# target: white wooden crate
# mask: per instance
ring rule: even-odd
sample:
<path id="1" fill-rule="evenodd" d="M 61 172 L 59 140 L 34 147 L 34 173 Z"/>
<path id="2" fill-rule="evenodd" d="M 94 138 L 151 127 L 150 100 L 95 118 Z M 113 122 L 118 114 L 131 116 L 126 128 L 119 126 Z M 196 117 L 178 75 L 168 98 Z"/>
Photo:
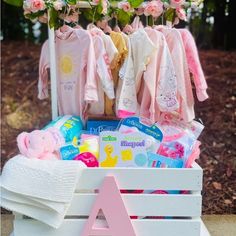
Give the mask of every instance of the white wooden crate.
<path id="1" fill-rule="evenodd" d="M 82 230 L 91 210 L 97 193 L 89 193 L 83 190 L 92 190 L 99 189 L 105 177 L 109 175 L 114 176 L 118 185 L 119 189 L 134 190 L 132 189 L 155 190 L 189 190 L 190 194 L 121 194 L 129 216 L 140 216 L 139 219 L 133 219 L 132 222 L 136 236 L 153 236 L 157 235 L 166 236 L 207 236 L 209 235 L 201 220 L 202 195 L 201 197 L 203 170 L 195 163 L 192 168 L 186 169 L 164 169 L 154 168 L 150 169 L 136 168 L 100 168 L 96 169 L 92 168 L 85 169 L 77 185 L 73 200 L 66 217 L 63 223 L 59 229 L 54 229 L 44 224 L 32 219 L 26 219 L 21 215 L 16 217 L 14 221 L 14 236 L 77 236 L 81 235 Z M 162 216 L 173 217 L 169 219 L 150 219 L 140 218 L 144 216 Z"/>

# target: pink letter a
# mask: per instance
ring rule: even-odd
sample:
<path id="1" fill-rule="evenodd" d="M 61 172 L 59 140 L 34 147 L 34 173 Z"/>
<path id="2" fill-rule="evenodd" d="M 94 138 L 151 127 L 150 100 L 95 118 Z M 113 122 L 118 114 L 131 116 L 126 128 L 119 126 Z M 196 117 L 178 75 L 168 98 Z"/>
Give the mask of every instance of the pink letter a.
<path id="1" fill-rule="evenodd" d="M 106 176 L 100 189 L 92 210 L 88 220 L 85 225 L 85 228 L 83 229 L 82 236 L 88 236 L 93 235 L 100 236 L 104 235 L 119 236 L 136 236 L 129 216 L 127 212 L 122 199 L 114 177 L 112 176 Z M 93 228 L 96 218 L 98 214 L 99 210 L 102 210 L 107 221 L 109 228 Z"/>

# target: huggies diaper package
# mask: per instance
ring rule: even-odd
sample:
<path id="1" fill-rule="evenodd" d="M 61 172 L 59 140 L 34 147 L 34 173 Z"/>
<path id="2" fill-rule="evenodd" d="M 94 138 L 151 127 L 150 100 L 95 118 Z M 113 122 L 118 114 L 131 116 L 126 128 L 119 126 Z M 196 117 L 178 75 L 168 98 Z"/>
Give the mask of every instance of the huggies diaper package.
<path id="1" fill-rule="evenodd" d="M 78 116 L 64 115 L 66 116 L 60 116 L 56 119 L 50 122 L 47 126 L 43 128 L 43 130 L 52 129 L 58 130 L 63 137 L 65 141 L 65 143 L 70 142 L 74 142 L 74 138 L 78 140 L 83 129 L 83 124 L 81 118 Z"/>

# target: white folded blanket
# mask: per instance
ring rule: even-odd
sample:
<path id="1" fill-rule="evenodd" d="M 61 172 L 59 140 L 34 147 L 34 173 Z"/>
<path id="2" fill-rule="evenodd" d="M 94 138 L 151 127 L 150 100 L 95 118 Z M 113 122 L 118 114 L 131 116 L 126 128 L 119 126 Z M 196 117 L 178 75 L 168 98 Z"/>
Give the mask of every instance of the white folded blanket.
<path id="1" fill-rule="evenodd" d="M 83 170 L 86 166 L 85 164 L 79 161 L 50 161 L 35 159 L 30 159 L 20 155 L 18 155 L 7 162 L 4 167 L 1 177 L 1 206 L 6 209 L 20 213 L 43 222 L 55 228 L 59 227 L 63 221 L 65 215 L 73 196 L 77 182 Z"/>

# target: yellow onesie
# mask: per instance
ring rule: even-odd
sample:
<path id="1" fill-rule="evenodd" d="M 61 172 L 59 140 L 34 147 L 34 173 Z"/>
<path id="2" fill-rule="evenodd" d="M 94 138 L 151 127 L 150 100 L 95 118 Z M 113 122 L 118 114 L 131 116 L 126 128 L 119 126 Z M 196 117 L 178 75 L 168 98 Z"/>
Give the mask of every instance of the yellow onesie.
<path id="1" fill-rule="evenodd" d="M 119 71 L 124 61 L 124 60 L 128 53 L 128 51 L 124 37 L 121 32 L 116 32 L 112 31 L 110 34 L 110 36 L 112 40 L 118 51 L 118 53 L 115 57 L 111 63 L 111 70 L 114 83 L 114 88 L 116 89 L 118 85 L 119 77 Z M 105 114 L 108 115 L 115 115 L 114 108 L 115 99 L 109 99 L 105 94 Z"/>

